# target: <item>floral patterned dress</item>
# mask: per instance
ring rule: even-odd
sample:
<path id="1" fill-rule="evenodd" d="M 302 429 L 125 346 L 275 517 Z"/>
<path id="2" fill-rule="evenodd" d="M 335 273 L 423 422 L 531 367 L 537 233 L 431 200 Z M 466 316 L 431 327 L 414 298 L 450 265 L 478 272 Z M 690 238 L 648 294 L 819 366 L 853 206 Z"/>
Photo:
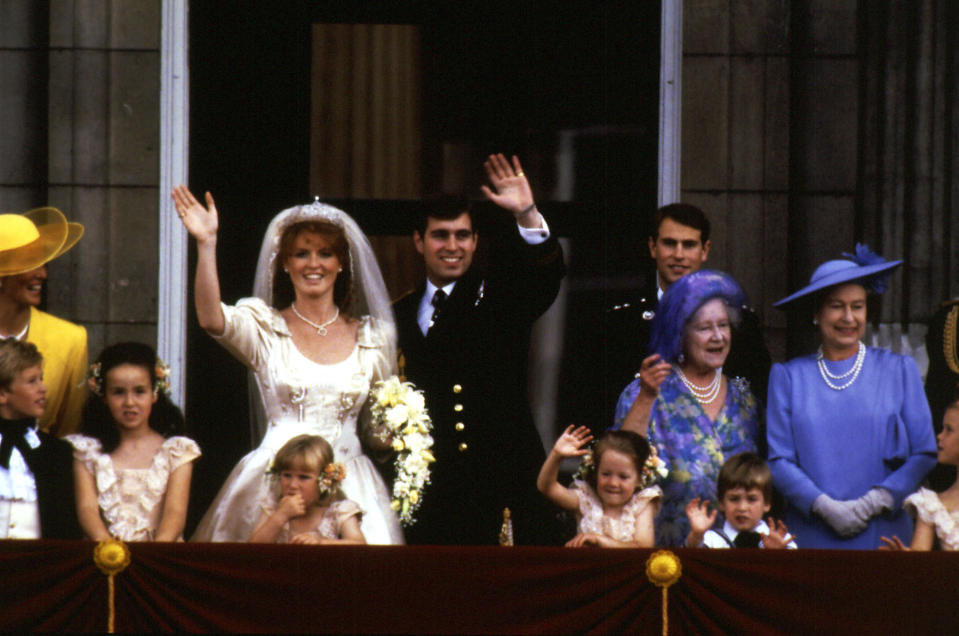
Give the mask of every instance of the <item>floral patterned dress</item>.
<path id="1" fill-rule="evenodd" d="M 663 503 L 656 521 L 656 545 L 682 546 L 690 529 L 684 506 L 695 497 L 711 500 L 716 499 L 716 484 L 720 468 L 727 458 L 738 453 L 757 450 L 756 436 L 759 430 L 760 418 L 757 402 L 745 381 L 738 378 L 729 381 L 725 402 L 715 421 L 710 421 L 699 401 L 689 392 L 676 373 L 671 373 L 662 384 L 651 411 L 648 438 L 668 468 L 669 474 L 660 482 L 663 492 Z M 640 388 L 638 378 L 624 389 L 617 404 L 614 428 L 620 427 Z"/>
<path id="2" fill-rule="evenodd" d="M 75 448 L 74 456 L 94 476 L 101 515 L 110 534 L 116 538 L 130 542 L 154 540 L 156 531 L 160 522 L 169 477 L 177 468 L 198 458 L 201 454 L 197 443 L 186 437 L 176 436 L 166 439 L 154 456 L 151 467 L 143 469 L 115 469 L 111 456 L 102 452 L 100 440 L 76 434 L 65 437 Z"/>
<path id="3" fill-rule="evenodd" d="M 921 487 L 920 490 L 906 498 L 904 504 L 906 509 L 913 511 L 922 522 L 932 525 L 939 540 L 943 550 L 952 551 L 959 550 L 959 511 L 951 511 L 947 510 L 935 492 Z"/>

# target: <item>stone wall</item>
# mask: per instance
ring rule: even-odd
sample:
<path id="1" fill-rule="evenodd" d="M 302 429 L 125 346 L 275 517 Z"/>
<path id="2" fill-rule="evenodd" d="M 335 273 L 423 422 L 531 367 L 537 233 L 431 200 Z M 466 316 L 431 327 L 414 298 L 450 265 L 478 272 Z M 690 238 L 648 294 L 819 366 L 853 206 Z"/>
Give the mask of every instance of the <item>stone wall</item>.
<path id="1" fill-rule="evenodd" d="M 805 282 L 815 264 L 851 248 L 854 240 L 858 126 L 857 3 L 853 0 L 685 0 L 683 44 L 682 199 L 703 207 L 713 223 L 713 248 L 708 265 L 731 272 L 740 280 L 763 319 L 770 349 L 775 359 L 786 358 L 786 317 L 771 304 Z"/>
<path id="2" fill-rule="evenodd" d="M 53 0 L 47 3 L 30 0 L 1 0 L 0 5 L 0 161 L 0 211 L 17 212 L 50 204 L 85 226 L 86 235 L 75 248 L 49 266 L 47 310 L 88 328 L 91 357 L 107 343 L 131 338 L 155 344 L 157 315 L 159 142 L 160 0 Z"/>

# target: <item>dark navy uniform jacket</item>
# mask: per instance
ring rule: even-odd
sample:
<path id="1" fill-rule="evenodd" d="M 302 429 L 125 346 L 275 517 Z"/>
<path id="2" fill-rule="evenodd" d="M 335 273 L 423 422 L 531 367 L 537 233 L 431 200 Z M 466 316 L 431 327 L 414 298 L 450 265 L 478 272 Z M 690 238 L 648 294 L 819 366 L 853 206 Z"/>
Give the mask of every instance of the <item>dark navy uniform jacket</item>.
<path id="1" fill-rule="evenodd" d="M 529 245 L 515 232 L 490 245 L 489 267 L 480 272 L 475 265 L 457 283 L 425 337 L 417 323 L 417 312 L 426 284 L 394 303 L 401 359 L 406 378 L 424 392 L 433 427 L 435 461 L 416 524 L 406 530 L 409 544 L 497 544 L 504 508 L 510 507 L 516 543 L 553 543 L 555 511 L 536 489 L 536 477 L 545 457 L 541 440 L 534 426 L 529 403 L 527 372 L 531 325 L 553 303 L 565 272 L 561 248 L 554 235 L 540 245 Z"/>

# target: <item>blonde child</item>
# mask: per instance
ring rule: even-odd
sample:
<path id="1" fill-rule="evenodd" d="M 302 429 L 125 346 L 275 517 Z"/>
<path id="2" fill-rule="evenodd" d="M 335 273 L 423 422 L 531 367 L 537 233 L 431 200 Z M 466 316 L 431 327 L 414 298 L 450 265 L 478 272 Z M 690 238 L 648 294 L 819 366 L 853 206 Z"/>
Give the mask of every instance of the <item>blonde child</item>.
<path id="1" fill-rule="evenodd" d="M 895 534 L 892 538 L 881 537 L 882 544 L 879 549 L 928 551 L 932 549 L 936 537 L 938 536 L 942 550 L 952 551 L 959 550 L 959 476 L 956 481 L 944 491 L 940 493 L 924 488 L 906 498 L 904 506 L 917 516 L 911 544 L 907 547 Z M 947 406 L 943 416 L 943 429 L 937 436 L 938 462 L 945 465 L 959 466 L 959 400 L 955 400 Z"/>
<path id="2" fill-rule="evenodd" d="M 644 437 L 631 431 L 607 431 L 600 436 L 591 452 L 583 447 L 593 438 L 588 428 L 569 426 L 557 441 L 542 467 L 537 482 L 538 489 L 551 501 L 562 508 L 576 514 L 578 525 L 578 534 L 566 544 L 567 548 L 589 546 L 618 548 L 652 547 L 654 543 L 654 519 L 660 506 L 661 490 L 652 484 L 656 477 L 646 463 L 650 456 L 650 446 Z M 572 488 L 563 487 L 557 480 L 560 463 L 565 457 L 584 457 L 584 482 L 576 478 Z"/>
<path id="3" fill-rule="evenodd" d="M 129 341 L 107 347 L 91 367 L 88 385 L 91 393 L 85 405 L 81 422 L 81 433 L 65 437 L 74 447 L 74 472 L 78 516 L 81 527 L 88 538 L 99 541 L 113 537 L 125 541 L 181 541 L 187 513 L 193 462 L 202 453 L 194 440 L 178 435 L 184 428 L 183 414 L 169 399 L 168 370 L 150 346 Z"/>
<path id="4" fill-rule="evenodd" d="M 720 470 L 717 482 L 717 491 L 719 510 L 708 511 L 708 501 L 701 501 L 698 497 L 691 500 L 685 509 L 691 528 L 686 541 L 686 547 L 724 548 L 747 547 L 772 549 L 797 548 L 784 523 L 770 517 L 765 522 L 762 516 L 770 511 L 772 498 L 772 477 L 768 465 L 759 455 L 751 452 L 743 452 L 735 455 L 726 460 Z M 723 514 L 723 525 L 721 529 L 712 529 L 721 510 Z"/>
<path id="5" fill-rule="evenodd" d="M 275 506 L 265 507 L 250 539 L 251 542 L 327 545 L 334 544 L 366 544 L 365 538 L 361 530 L 362 511 L 356 503 L 346 498 L 338 486 L 345 475 L 344 465 L 333 462 L 333 451 L 327 440 L 315 435 L 300 435 L 291 439 L 278 450 L 268 476 L 274 483 Z"/>

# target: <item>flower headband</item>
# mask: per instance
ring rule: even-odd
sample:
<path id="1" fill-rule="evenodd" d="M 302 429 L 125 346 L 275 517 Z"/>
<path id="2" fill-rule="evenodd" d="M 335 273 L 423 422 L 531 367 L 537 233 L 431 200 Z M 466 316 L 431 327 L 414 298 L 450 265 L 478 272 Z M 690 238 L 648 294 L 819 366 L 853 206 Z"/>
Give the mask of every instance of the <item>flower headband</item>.
<path id="1" fill-rule="evenodd" d="M 153 391 L 156 396 L 162 391 L 169 396 L 170 388 L 170 367 L 161 359 L 157 356 L 154 370 L 155 380 L 153 386 Z M 88 372 L 87 383 L 90 390 L 98 396 L 104 397 L 102 367 L 100 362 L 96 362 L 90 365 Z"/>
<path id="2" fill-rule="evenodd" d="M 321 470 L 317 479 L 318 493 L 321 498 L 333 492 L 342 482 L 346 475 L 346 470 L 344 464 L 337 462 L 330 462 Z M 271 463 L 267 471 L 267 475 L 273 480 L 277 480 L 281 471 L 276 465 L 275 460 Z"/>
<path id="3" fill-rule="evenodd" d="M 651 487 L 668 475 L 668 469 L 664 461 L 658 455 L 655 446 L 650 445 L 650 451 L 640 473 L 638 481 L 640 490 Z M 596 468 L 593 449 L 591 446 L 586 455 L 584 455 L 577 471 L 573 476 L 574 480 L 586 481 L 587 477 L 594 473 Z"/>

